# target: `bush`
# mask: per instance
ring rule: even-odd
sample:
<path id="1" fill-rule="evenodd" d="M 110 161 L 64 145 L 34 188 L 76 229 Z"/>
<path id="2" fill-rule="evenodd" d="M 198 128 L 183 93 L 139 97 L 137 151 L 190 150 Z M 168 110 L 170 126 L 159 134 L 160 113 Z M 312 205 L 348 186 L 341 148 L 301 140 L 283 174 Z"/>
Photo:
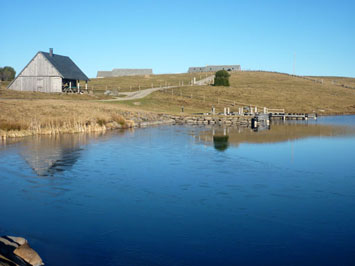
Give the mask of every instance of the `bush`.
<path id="1" fill-rule="evenodd" d="M 10 81 L 14 79 L 16 74 L 16 72 L 12 67 L 6 66 L 4 68 L 0 68 L 0 81 Z"/>
<path id="2" fill-rule="evenodd" d="M 225 70 L 220 70 L 215 73 L 214 86 L 230 86 L 229 80 L 230 74 Z"/>

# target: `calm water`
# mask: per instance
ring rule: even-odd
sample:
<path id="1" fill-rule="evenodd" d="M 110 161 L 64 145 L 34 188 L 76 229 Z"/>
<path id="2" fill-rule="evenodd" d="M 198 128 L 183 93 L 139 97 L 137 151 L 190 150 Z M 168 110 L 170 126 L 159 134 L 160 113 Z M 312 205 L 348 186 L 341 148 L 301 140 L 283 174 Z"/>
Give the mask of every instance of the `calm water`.
<path id="1" fill-rule="evenodd" d="M 321 118 L 317 122 L 271 125 L 271 130 L 254 132 L 249 129 L 213 129 L 193 127 L 171 126 L 110 133 L 103 135 L 65 135 L 58 137 L 36 137 L 0 146 L 0 234 L 18 235 L 26 237 L 48 265 L 284 265 L 355 265 L 355 116 Z"/>

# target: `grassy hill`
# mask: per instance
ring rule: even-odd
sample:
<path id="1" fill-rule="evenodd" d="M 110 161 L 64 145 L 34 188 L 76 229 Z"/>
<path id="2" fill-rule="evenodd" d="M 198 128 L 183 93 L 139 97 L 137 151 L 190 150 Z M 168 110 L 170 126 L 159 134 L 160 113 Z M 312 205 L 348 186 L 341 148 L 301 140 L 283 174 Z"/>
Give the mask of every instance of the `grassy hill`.
<path id="1" fill-rule="evenodd" d="M 106 89 L 110 90 L 127 91 L 134 91 L 139 89 L 139 87 L 142 89 L 157 87 L 169 85 L 170 86 L 175 86 L 183 84 L 185 85 L 190 84 L 194 77 L 198 80 L 208 76 L 213 73 L 184 73 L 182 74 L 166 74 L 156 75 L 134 76 L 115 77 L 109 78 L 99 78 L 91 79 L 89 83 L 89 89 L 94 89 L 95 93 L 103 93 Z"/>
<path id="2" fill-rule="evenodd" d="M 172 113 L 180 113 L 182 105 L 186 113 L 205 112 L 210 110 L 212 105 L 219 111 L 223 111 L 223 107 L 230 107 L 232 111 L 237 111 L 239 106 L 254 105 L 259 107 L 278 108 L 283 108 L 288 112 L 316 112 L 321 115 L 332 114 L 355 114 L 355 89 L 350 88 L 355 85 L 355 78 L 331 77 L 299 77 L 280 73 L 266 72 L 233 72 L 230 79 L 231 87 L 199 86 L 187 86 L 156 92 L 143 99 L 124 102 L 114 102 L 117 107 L 150 111 Z M 23 99 L 35 99 L 80 100 L 83 104 L 90 105 L 90 102 L 110 98 L 102 95 L 106 89 L 113 90 L 118 89 L 122 91 L 137 90 L 139 85 L 143 89 L 167 84 L 171 85 L 188 84 L 194 77 L 198 80 L 214 73 L 187 73 L 185 74 L 174 74 L 92 79 L 89 83 L 89 89 L 94 88 L 95 96 L 83 95 L 49 94 L 43 93 L 17 92 L 4 89 L 8 83 L 1 82 L 0 98 Z"/>
<path id="3" fill-rule="evenodd" d="M 237 111 L 239 106 L 248 105 L 255 105 L 260 107 L 277 108 L 283 108 L 288 112 L 316 112 L 321 115 L 324 114 L 355 114 L 355 89 L 346 88 L 327 81 L 322 83 L 310 79 L 278 73 L 266 72 L 236 72 L 232 74 L 230 79 L 231 87 L 195 86 L 189 86 L 167 90 L 163 92 L 156 92 L 144 99 L 127 102 L 116 102 L 120 105 L 124 105 L 135 106 L 145 110 L 176 113 L 181 111 L 181 106 L 184 106 L 186 112 L 205 112 L 210 110 L 212 105 L 216 107 L 217 110 L 222 111 L 224 107 L 229 107 L 233 110 Z M 346 78 L 348 84 L 355 83 L 355 78 Z M 100 81 L 104 84 L 105 78 Z"/>

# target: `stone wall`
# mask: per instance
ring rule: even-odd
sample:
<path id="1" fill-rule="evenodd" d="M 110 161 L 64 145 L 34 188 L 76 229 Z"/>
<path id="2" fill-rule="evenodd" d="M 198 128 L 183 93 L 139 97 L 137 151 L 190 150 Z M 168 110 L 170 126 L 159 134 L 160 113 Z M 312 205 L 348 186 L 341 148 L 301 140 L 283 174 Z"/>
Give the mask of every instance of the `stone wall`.
<path id="1" fill-rule="evenodd" d="M 219 116 L 215 115 L 213 116 L 203 115 L 183 116 L 177 115 L 159 114 L 157 115 L 141 115 L 130 117 L 131 120 L 134 121 L 135 127 L 143 127 L 159 125 L 168 124 L 172 124 L 185 125 L 183 124 L 192 125 L 197 125 L 204 126 L 202 125 L 231 126 L 250 126 L 252 121 L 251 117 L 237 116 Z"/>
<path id="2" fill-rule="evenodd" d="M 220 70 L 233 71 L 240 71 L 241 69 L 240 65 L 210 65 L 212 66 L 198 67 L 191 67 L 188 69 L 188 73 L 205 72 L 215 72 Z"/>
<path id="3" fill-rule="evenodd" d="M 149 75 L 153 74 L 153 70 L 151 69 L 114 69 L 111 71 L 98 71 L 97 74 L 97 78 L 113 77 L 128 76 L 145 75 Z"/>

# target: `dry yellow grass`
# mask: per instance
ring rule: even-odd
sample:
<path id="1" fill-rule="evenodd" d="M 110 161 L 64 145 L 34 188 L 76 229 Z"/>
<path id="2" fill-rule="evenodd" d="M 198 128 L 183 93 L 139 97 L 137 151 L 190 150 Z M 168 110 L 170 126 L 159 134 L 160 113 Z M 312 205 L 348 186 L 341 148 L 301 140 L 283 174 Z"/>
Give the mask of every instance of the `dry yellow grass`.
<path id="1" fill-rule="evenodd" d="M 182 74 L 163 74 L 157 75 L 135 76 L 130 76 L 107 78 L 97 78 L 90 81 L 88 85 L 90 90 L 93 88 L 95 93 L 103 93 L 106 89 L 110 90 L 127 91 L 134 91 L 139 89 L 139 87 L 142 89 L 151 88 L 152 86 L 156 87 L 169 85 L 172 86 L 176 86 L 183 83 L 185 85 L 190 84 L 194 77 L 198 80 L 202 79 L 214 73 L 184 73 Z"/>
<path id="2" fill-rule="evenodd" d="M 197 86 L 193 86 L 171 89 L 164 92 L 157 92 L 141 100 L 126 102 L 117 102 L 121 105 L 132 106 L 136 105 L 145 110 L 175 113 L 180 111 L 183 105 L 186 112 L 205 112 L 210 110 L 211 106 L 215 106 L 218 111 L 222 111 L 224 107 L 230 107 L 232 111 L 237 111 L 239 106 L 246 105 L 256 105 L 260 107 L 277 108 L 283 108 L 288 112 L 303 112 L 307 113 L 316 112 L 321 115 L 332 114 L 355 114 L 355 90 L 342 87 L 328 83 L 321 84 L 301 78 L 279 73 L 261 72 L 237 72 L 232 74 L 230 79 L 231 87 Z"/>
<path id="3" fill-rule="evenodd" d="M 314 76 L 312 76 L 308 78 L 310 78 L 315 79 L 321 82 L 333 85 L 336 85 L 344 87 L 344 86 L 353 88 L 354 90 L 355 88 L 355 78 L 343 77 L 332 77 L 318 76 L 320 77 Z"/>
<path id="4" fill-rule="evenodd" d="M 0 100 L 0 136 L 5 137 L 10 137 L 23 136 L 37 134 L 45 134 L 66 133 L 98 131 L 115 128 L 129 127 L 134 126 L 132 122 L 128 121 L 124 118 L 122 110 L 116 106 L 105 105 L 101 103 L 77 101 L 49 100 L 10 100 Z"/>

